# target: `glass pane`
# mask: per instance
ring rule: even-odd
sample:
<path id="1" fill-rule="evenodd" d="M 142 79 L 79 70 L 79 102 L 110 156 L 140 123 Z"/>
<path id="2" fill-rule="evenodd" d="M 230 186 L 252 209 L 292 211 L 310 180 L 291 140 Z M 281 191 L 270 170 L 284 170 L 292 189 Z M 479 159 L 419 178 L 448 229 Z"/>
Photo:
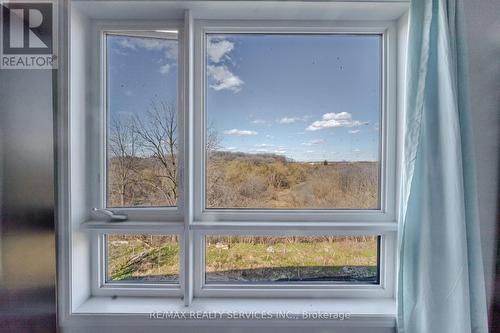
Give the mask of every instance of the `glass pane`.
<path id="1" fill-rule="evenodd" d="M 143 37 L 106 34 L 107 59 L 107 207 L 115 207 L 176 206 L 178 189 L 177 174 L 178 157 L 177 126 L 177 55 L 178 49 L 177 34 L 170 32 L 164 35 L 155 32 L 155 37 Z"/>
<path id="2" fill-rule="evenodd" d="M 380 163 L 381 65 L 381 35 L 275 34 L 208 34 L 207 38 L 206 61 L 206 127 L 206 208 L 312 209 L 378 209 L 380 205 Z"/>
<path id="3" fill-rule="evenodd" d="M 107 282 L 129 281 L 179 283 L 179 240 L 177 235 L 120 235 L 115 234 L 106 236 L 107 256 Z"/>
<path id="4" fill-rule="evenodd" d="M 329 236 L 317 237 L 225 236 L 206 236 L 205 278 L 207 283 L 279 283 L 308 282 L 353 283 L 374 284 L 378 283 L 378 236 L 340 237 Z"/>

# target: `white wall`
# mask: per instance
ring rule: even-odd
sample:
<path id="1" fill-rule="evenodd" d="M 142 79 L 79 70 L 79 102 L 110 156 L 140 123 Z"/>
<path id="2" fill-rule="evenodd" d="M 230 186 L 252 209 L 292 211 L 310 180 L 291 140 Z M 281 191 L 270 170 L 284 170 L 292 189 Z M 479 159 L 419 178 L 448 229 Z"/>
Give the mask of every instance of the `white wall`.
<path id="1" fill-rule="evenodd" d="M 71 97 L 70 99 L 72 112 L 70 116 L 70 124 L 72 139 L 69 153 L 71 157 L 71 184 L 72 188 L 71 203 L 71 216 L 70 221 L 61 221 L 73 226 L 71 230 L 73 249 L 71 260 L 81 264 L 72 266 L 72 309 L 76 308 L 90 296 L 90 284 L 89 280 L 91 264 L 90 257 L 89 236 L 87 232 L 79 227 L 81 223 L 88 219 L 90 208 L 90 204 L 88 199 L 90 187 L 88 161 L 94 157 L 89 154 L 88 137 L 85 132 L 91 121 L 87 111 L 91 110 L 90 89 L 86 86 L 91 69 L 87 58 L 89 47 L 89 35 L 87 18 L 75 11 L 71 18 L 71 35 L 70 62 L 73 79 L 70 84 Z"/>
<path id="2" fill-rule="evenodd" d="M 490 305 L 493 294 L 493 283 L 495 268 L 496 244 L 495 244 L 499 181 L 500 129 L 500 0 L 464 0 L 469 48 L 471 104 L 477 163 L 479 206 L 487 293 Z"/>

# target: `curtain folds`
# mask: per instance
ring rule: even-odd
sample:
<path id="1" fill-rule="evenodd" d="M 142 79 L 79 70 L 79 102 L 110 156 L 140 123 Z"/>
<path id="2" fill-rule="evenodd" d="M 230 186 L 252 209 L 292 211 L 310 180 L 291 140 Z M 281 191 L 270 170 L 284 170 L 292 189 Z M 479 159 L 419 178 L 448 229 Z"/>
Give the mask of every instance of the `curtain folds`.
<path id="1" fill-rule="evenodd" d="M 406 90 L 405 137 L 402 169 L 400 245 L 400 258 L 398 288 L 398 329 L 400 333 L 428 333 L 487 332 L 487 312 L 478 219 L 474 161 L 468 93 L 463 7 L 460 0 L 412 0 L 410 9 Z"/>

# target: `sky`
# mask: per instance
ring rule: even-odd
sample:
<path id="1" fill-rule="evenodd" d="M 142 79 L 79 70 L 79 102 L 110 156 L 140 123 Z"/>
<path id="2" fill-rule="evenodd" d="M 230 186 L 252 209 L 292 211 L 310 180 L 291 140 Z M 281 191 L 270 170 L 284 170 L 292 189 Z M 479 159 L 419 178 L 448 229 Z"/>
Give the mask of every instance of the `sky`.
<path id="1" fill-rule="evenodd" d="M 176 40 L 112 35 L 107 35 L 107 69 L 108 117 L 118 117 L 125 118 L 135 114 L 140 115 L 150 108 L 153 102 L 165 102 L 177 106 L 177 80 L 178 68 L 177 61 L 178 45 Z"/>
<path id="2" fill-rule="evenodd" d="M 272 153 L 286 156 L 297 161 L 341 161 L 378 160 L 379 140 L 381 38 L 377 35 L 340 35 L 226 34 L 207 36 L 206 65 L 206 103 L 207 121 L 219 134 L 221 150 L 250 153 Z M 177 104 L 177 42 L 165 39 L 108 35 L 108 108 L 110 117 L 143 113 L 154 100 Z"/>

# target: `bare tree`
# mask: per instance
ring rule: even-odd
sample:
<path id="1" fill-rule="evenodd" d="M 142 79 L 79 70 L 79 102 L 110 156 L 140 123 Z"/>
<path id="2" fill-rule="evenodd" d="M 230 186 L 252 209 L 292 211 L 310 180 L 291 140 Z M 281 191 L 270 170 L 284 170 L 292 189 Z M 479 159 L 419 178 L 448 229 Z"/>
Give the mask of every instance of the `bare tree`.
<path id="1" fill-rule="evenodd" d="M 177 128 L 176 109 L 174 105 L 161 101 L 156 101 L 151 104 L 150 108 L 142 117 L 136 116 L 133 117 L 133 129 L 140 139 L 141 143 L 141 147 L 144 153 L 148 154 L 158 162 L 161 167 L 154 170 L 156 179 L 166 179 L 166 184 L 158 184 L 153 181 L 148 182 L 149 185 L 162 193 L 167 201 L 167 204 L 172 205 L 176 204 L 178 188 L 177 169 Z"/>
<path id="2" fill-rule="evenodd" d="M 221 148 L 221 140 L 215 127 L 213 123 L 211 121 L 207 127 L 206 144 L 206 148 L 209 153 L 210 153 L 217 150 Z"/>
<path id="3" fill-rule="evenodd" d="M 217 164 L 215 162 L 215 157 L 213 153 L 221 148 L 221 140 L 213 122 L 210 122 L 207 127 L 206 132 L 206 141 L 205 146 L 207 154 L 206 169 L 206 175 L 207 179 L 206 183 L 207 187 L 206 191 L 207 199 L 207 203 L 209 207 L 217 206 L 223 196 L 223 194 L 219 185 L 221 183 L 221 179 L 224 175 L 220 168 L 217 168 Z"/>
<path id="4" fill-rule="evenodd" d="M 110 124 L 109 135 L 110 162 L 111 170 L 110 177 L 113 181 L 110 200 L 116 206 L 126 206 L 135 204 L 158 205 L 175 205 L 177 201 L 178 189 L 178 166 L 177 113 L 175 105 L 162 101 L 153 101 L 149 109 L 143 112 L 134 114 L 128 119 L 115 116 Z M 207 150 L 211 152 L 220 148 L 220 139 L 212 123 L 207 127 Z"/>
<path id="5" fill-rule="evenodd" d="M 133 174 L 136 170 L 137 163 L 136 156 L 139 140 L 138 136 L 132 129 L 132 125 L 130 119 L 125 120 L 116 116 L 111 119 L 109 130 L 109 142 L 108 147 L 111 157 L 109 161 L 111 185 L 112 186 L 111 193 L 115 192 L 119 198 L 118 202 L 114 202 L 112 194 L 110 200 L 111 205 L 117 205 L 122 206 L 129 205 L 133 195 L 132 187 L 134 186 L 134 179 Z"/>

